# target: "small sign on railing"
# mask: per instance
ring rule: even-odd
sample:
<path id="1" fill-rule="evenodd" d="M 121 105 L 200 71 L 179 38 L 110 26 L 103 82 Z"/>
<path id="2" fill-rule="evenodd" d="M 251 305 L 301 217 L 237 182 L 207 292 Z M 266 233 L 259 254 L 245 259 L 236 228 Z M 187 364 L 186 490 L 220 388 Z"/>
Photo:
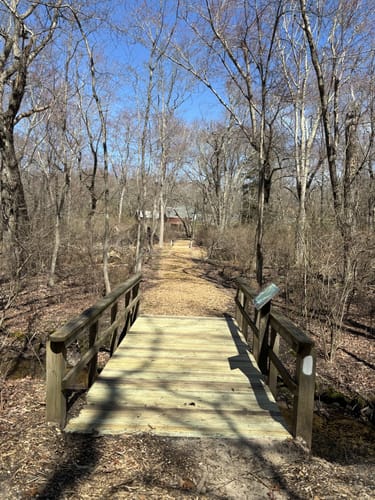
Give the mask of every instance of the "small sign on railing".
<path id="1" fill-rule="evenodd" d="M 253 303 L 255 307 L 257 310 L 261 309 L 264 305 L 271 301 L 279 292 L 280 290 L 278 286 L 273 283 L 271 283 L 271 284 L 267 286 L 253 299 Z"/>

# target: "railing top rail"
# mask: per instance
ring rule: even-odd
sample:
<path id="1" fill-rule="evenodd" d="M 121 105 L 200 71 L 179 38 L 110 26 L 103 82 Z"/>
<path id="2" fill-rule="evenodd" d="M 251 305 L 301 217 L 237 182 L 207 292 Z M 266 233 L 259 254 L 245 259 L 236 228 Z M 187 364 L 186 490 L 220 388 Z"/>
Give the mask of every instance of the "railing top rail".
<path id="1" fill-rule="evenodd" d="M 271 294 L 266 292 L 271 285 L 258 294 L 250 286 L 247 281 L 240 277 L 236 281 L 238 289 L 236 299 L 238 321 L 247 341 L 249 332 L 248 327 L 252 328 L 254 334 L 252 338 L 252 351 L 262 373 L 264 374 L 274 396 L 277 394 L 278 375 L 293 393 L 293 436 L 302 438 L 311 449 L 314 399 L 316 356 L 314 348 L 314 343 L 305 333 L 286 317 L 272 308 Z M 279 336 L 293 349 L 295 356 L 295 375 L 291 375 L 290 371 L 279 356 Z M 251 319 L 248 307 L 250 302 L 257 311 L 255 321 Z M 261 300 L 263 294 L 268 298 L 268 303 Z"/>
<path id="2" fill-rule="evenodd" d="M 52 342 L 63 342 L 68 345 L 75 340 L 80 332 L 95 322 L 95 320 L 123 294 L 132 288 L 142 280 L 142 273 L 137 273 L 103 298 L 96 302 L 95 304 L 84 311 L 79 315 L 68 322 L 63 326 L 53 333 L 49 337 Z"/>
<path id="3" fill-rule="evenodd" d="M 270 315 L 271 326 L 277 330 L 278 332 L 293 349 L 297 353 L 306 348 L 310 348 L 314 346 L 314 341 L 311 339 L 299 328 L 290 320 L 282 314 L 272 309 Z M 237 278 L 235 281 L 237 285 L 245 295 L 252 299 L 257 295 L 257 291 L 249 286 L 248 282 L 243 278 Z"/>
<path id="4" fill-rule="evenodd" d="M 305 348 L 311 348 L 315 345 L 314 341 L 310 338 L 299 328 L 290 320 L 282 314 L 273 310 L 271 311 L 270 320 L 271 326 L 279 333 L 294 350 L 297 354 Z"/>
<path id="5" fill-rule="evenodd" d="M 253 298 L 257 295 L 257 291 L 255 289 L 251 288 L 247 281 L 243 278 L 237 278 L 236 277 L 235 282 L 240 289 L 247 295 L 251 298 Z"/>

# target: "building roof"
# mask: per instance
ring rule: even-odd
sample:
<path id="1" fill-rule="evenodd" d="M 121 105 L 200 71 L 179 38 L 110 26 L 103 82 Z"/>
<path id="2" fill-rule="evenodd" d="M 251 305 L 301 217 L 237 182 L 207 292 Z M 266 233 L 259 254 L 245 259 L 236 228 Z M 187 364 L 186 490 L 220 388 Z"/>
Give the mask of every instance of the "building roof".
<path id="1" fill-rule="evenodd" d="M 167 218 L 173 218 L 178 217 L 182 219 L 193 219 L 195 214 L 195 209 L 184 206 L 177 206 L 175 207 L 166 207 L 166 209 L 165 214 Z"/>

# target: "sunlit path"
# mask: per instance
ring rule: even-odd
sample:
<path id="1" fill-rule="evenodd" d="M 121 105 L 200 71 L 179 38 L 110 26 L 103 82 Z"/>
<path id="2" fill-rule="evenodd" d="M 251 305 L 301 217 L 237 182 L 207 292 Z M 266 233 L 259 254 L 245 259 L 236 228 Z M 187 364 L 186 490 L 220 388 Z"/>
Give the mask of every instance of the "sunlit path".
<path id="1" fill-rule="evenodd" d="M 110 434 L 150 432 L 159 435 L 187 437 L 217 437 L 241 439 L 284 439 L 289 436 L 282 422 L 279 410 L 269 390 L 263 382 L 259 371 L 246 345 L 242 340 L 235 324 L 231 318 L 158 317 L 146 316 L 138 319 L 89 392 L 87 398 L 87 404 L 78 417 L 71 420 L 66 427 L 67 432 Z"/>

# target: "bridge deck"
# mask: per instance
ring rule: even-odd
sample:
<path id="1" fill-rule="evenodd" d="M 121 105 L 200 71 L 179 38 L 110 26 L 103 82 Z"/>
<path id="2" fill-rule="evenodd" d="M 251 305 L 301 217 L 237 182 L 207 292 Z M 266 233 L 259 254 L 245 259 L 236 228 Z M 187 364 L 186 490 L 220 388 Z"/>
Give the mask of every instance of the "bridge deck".
<path id="1" fill-rule="evenodd" d="M 109 434 L 151 432 L 157 435 L 189 437 L 217 437 L 243 439 L 284 439 L 290 436 L 284 425 L 280 412 L 254 361 L 233 320 L 222 318 L 144 316 L 138 318 L 132 328 L 87 395 L 87 404 L 78 416 L 70 420 L 65 430 L 69 432 Z"/>

